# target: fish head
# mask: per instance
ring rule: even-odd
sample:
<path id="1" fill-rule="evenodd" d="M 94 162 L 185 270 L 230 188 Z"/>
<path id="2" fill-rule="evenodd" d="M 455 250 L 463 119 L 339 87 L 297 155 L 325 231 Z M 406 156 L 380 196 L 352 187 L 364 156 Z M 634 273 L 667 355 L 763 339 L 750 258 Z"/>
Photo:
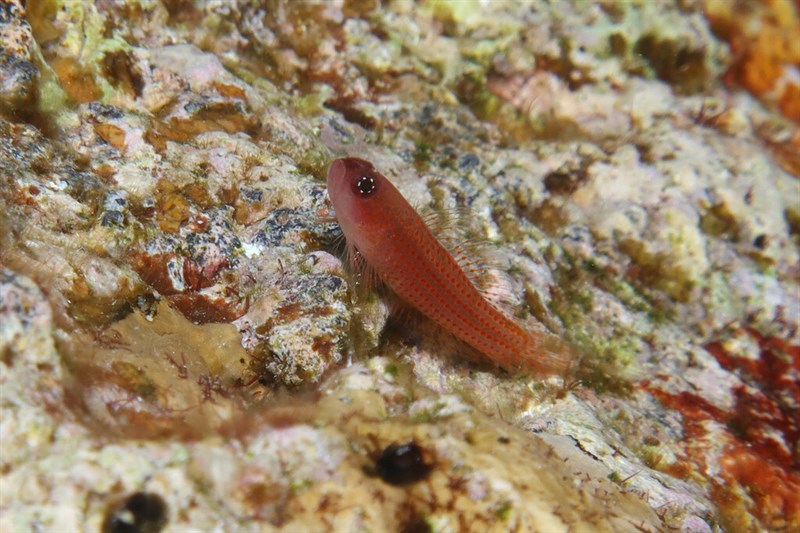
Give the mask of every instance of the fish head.
<path id="1" fill-rule="evenodd" d="M 358 242 L 374 234 L 372 226 L 378 226 L 385 218 L 393 197 L 399 194 L 391 183 L 375 169 L 370 162 L 357 158 L 344 158 L 334 160 L 330 166 L 327 177 L 328 193 L 335 210 L 337 219 L 347 239 L 358 246 L 365 244 Z"/>

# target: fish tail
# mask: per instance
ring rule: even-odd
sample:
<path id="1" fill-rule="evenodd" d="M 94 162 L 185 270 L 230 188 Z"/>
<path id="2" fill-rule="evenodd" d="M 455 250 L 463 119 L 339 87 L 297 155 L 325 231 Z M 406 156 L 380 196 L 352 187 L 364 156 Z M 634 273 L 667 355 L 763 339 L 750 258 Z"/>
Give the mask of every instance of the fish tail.
<path id="1" fill-rule="evenodd" d="M 523 369 L 528 370 L 539 376 L 550 376 L 554 375 L 565 376 L 572 370 L 577 363 L 577 358 L 574 351 L 568 344 L 558 337 L 552 334 L 536 332 L 529 332 L 529 338 L 523 351 L 521 365 Z"/>

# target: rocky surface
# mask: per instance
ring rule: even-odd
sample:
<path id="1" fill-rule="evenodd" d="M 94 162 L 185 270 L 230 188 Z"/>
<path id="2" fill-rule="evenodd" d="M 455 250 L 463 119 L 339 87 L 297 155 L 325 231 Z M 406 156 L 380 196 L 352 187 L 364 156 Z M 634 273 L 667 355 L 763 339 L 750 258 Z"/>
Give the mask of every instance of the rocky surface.
<path id="1" fill-rule="evenodd" d="M 299 530 L 767 530 L 800 528 L 800 342 L 798 129 L 794 94 L 798 70 L 782 33 L 800 18 L 791 2 L 765 2 L 751 17 L 769 26 L 772 39 L 758 40 L 717 2 L 621 3 L 403 1 L 251 2 L 0 2 L 0 447 L 0 530 Z M 492 264 L 506 271 L 509 305 L 521 320 L 564 337 L 582 355 L 571 375 L 545 380 L 503 372 L 464 356 L 465 348 L 421 319 L 390 313 L 390 301 L 377 292 L 364 293 L 342 263 L 342 248 L 323 182 L 328 162 L 343 154 L 370 159 L 416 206 L 470 214 L 468 237 L 488 243 Z M 756 60 L 730 54 L 744 47 L 755 57 L 770 56 L 770 84 L 753 86 Z"/>

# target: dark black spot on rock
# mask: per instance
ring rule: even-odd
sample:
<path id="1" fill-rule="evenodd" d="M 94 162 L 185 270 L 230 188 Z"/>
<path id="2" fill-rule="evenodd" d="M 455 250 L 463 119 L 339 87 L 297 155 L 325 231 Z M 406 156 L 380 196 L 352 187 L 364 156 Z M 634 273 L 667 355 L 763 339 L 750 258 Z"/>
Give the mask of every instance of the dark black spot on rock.
<path id="1" fill-rule="evenodd" d="M 680 94 L 693 94 L 704 90 L 710 82 L 710 76 L 705 60 L 707 53 L 702 49 L 694 49 L 689 47 L 688 43 L 662 38 L 652 33 L 648 33 L 638 40 L 635 46 L 634 51 L 648 62 L 658 78 L 672 85 Z"/>
<path id="2" fill-rule="evenodd" d="M 471 170 L 479 165 L 480 161 L 476 155 L 471 153 L 467 153 L 462 156 L 459 160 L 458 164 L 460 170 L 465 171 Z"/>
<path id="3" fill-rule="evenodd" d="M 39 79 L 39 70 L 34 64 L 24 58 L 3 52 L 0 56 L 0 79 L 3 83 L 0 87 L 0 111 L 15 117 L 19 112 L 32 113 L 38 100 L 38 90 L 37 83 Z"/>
<path id="4" fill-rule="evenodd" d="M 422 448 L 414 442 L 403 444 L 391 444 L 384 449 L 376 463 L 375 469 L 379 476 L 386 482 L 393 485 L 404 485 L 417 482 L 427 477 L 431 470 L 431 466 L 425 463 Z"/>
<path id="5" fill-rule="evenodd" d="M 753 246 L 761 250 L 763 250 L 767 245 L 768 240 L 766 235 L 762 234 L 760 234 L 755 238 L 753 242 Z"/>
<path id="6" fill-rule="evenodd" d="M 427 103 L 422 106 L 419 119 L 420 123 L 424 126 L 430 123 L 434 118 L 436 114 L 436 105 L 429 103 Z"/>
<path id="7" fill-rule="evenodd" d="M 400 533 L 431 533 L 433 530 L 431 526 L 428 521 L 421 517 L 416 517 L 406 522 L 400 529 Z"/>
<path id="8" fill-rule="evenodd" d="M 124 216 L 121 212 L 117 211 L 108 211 L 104 213 L 101 224 L 106 227 L 115 226 L 119 226 L 123 224 L 124 220 Z"/>
<path id="9" fill-rule="evenodd" d="M 259 232 L 253 241 L 257 244 L 264 247 L 272 247 L 282 245 L 284 238 L 288 238 L 290 233 L 302 230 L 307 227 L 307 213 L 296 210 L 285 208 L 279 208 L 271 211 L 263 221 L 264 229 Z"/>
<path id="10" fill-rule="evenodd" d="M 250 201 L 257 202 L 261 202 L 263 198 L 263 193 L 261 190 L 249 188 L 241 187 L 240 191 L 243 197 Z"/>
<path id="11" fill-rule="evenodd" d="M 509 438 L 505 436 L 501 436 L 497 438 L 497 441 L 502 444 L 508 444 L 511 442 Z"/>
<path id="12" fill-rule="evenodd" d="M 332 129 L 340 138 L 341 142 L 347 144 L 351 143 L 355 140 L 353 136 L 349 130 L 343 125 L 335 119 L 330 119 L 329 124 Z"/>
<path id="13" fill-rule="evenodd" d="M 9 2 L 0 3 L 0 24 L 7 24 L 12 22 L 20 17 L 19 9 L 20 8 L 13 3 Z"/>
<path id="14" fill-rule="evenodd" d="M 553 194 L 558 195 L 568 195 L 575 191 L 578 187 L 579 177 L 567 171 L 561 170 L 557 170 L 552 172 L 551 172 L 544 177 L 544 183 L 547 190 Z"/>
<path id="15" fill-rule="evenodd" d="M 124 117 L 123 111 L 118 107 L 111 105 L 98 102 L 89 102 L 88 107 L 89 111 L 98 118 L 105 119 L 120 119 Z"/>
<path id="16" fill-rule="evenodd" d="M 163 3 L 169 15 L 170 21 L 174 23 L 189 21 L 198 16 L 198 11 L 194 3 L 190 0 L 168 0 Z"/>
<path id="17" fill-rule="evenodd" d="M 327 276 L 324 281 L 325 285 L 330 291 L 334 292 L 338 290 L 342 287 L 343 283 L 342 278 L 334 276 Z"/>
<path id="18" fill-rule="evenodd" d="M 102 527 L 102 533 L 159 533 L 167 523 L 167 506 L 163 499 L 155 493 L 137 492 L 121 501 L 111 506 L 104 520 Z"/>
<path id="19" fill-rule="evenodd" d="M 338 97 L 328 100 L 324 103 L 324 107 L 339 112 L 346 121 L 357 124 L 365 129 L 374 130 L 378 124 L 378 120 L 374 117 L 356 107 L 354 98 Z"/>
<path id="20" fill-rule="evenodd" d="M 127 92 L 131 95 L 137 97 L 141 97 L 145 84 L 143 77 L 132 56 L 126 51 L 117 50 L 106 52 L 101 62 L 104 74 L 113 86 Z"/>
<path id="21" fill-rule="evenodd" d="M 80 203 L 89 204 L 97 203 L 101 198 L 105 191 L 104 186 L 93 173 L 79 171 L 73 168 L 67 168 L 64 180 L 66 185 L 65 192 Z"/>
<path id="22" fill-rule="evenodd" d="M 624 34 L 620 32 L 615 32 L 609 35 L 609 47 L 613 55 L 618 56 L 623 56 L 626 54 L 628 47 L 628 43 L 626 38 Z"/>

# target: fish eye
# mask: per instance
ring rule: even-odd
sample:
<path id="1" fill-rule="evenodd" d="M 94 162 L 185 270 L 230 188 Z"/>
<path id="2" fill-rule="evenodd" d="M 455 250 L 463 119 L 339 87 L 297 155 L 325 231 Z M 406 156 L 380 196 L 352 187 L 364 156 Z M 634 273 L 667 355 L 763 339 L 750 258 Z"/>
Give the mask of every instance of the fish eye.
<path id="1" fill-rule="evenodd" d="M 358 179 L 355 185 L 355 190 L 360 196 L 365 197 L 370 196 L 376 191 L 377 187 L 377 183 L 374 177 L 370 176 L 363 176 Z"/>

